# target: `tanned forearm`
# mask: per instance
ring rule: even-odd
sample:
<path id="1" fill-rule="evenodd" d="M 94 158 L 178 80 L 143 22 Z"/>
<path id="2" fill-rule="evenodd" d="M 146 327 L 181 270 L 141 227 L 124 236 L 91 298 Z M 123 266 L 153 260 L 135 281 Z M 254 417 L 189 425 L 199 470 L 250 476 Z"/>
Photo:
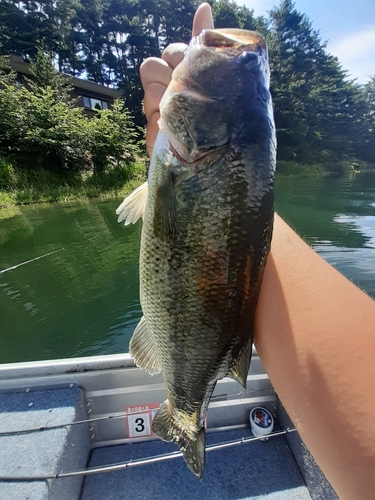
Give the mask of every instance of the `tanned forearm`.
<path id="1" fill-rule="evenodd" d="M 305 443 L 336 490 L 341 499 L 360 500 L 375 499 L 375 302 L 316 254 L 283 220 L 276 216 L 271 252 L 267 264 L 258 305 L 256 321 L 256 347 L 266 370 L 277 393 Z"/>

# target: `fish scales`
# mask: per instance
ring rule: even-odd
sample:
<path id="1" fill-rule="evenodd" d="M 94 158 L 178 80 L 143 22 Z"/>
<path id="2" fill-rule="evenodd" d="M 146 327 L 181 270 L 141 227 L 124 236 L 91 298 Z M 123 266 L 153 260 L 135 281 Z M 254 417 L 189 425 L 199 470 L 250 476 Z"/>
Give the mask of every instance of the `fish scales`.
<path id="1" fill-rule="evenodd" d="M 161 104 L 162 124 L 154 149 L 144 201 L 140 257 L 140 298 L 144 316 L 131 339 L 130 350 L 138 366 L 154 373 L 162 370 L 168 398 L 154 419 L 152 430 L 164 440 L 177 442 L 190 469 L 199 477 L 203 475 L 205 442 L 204 425 L 208 404 L 217 380 L 229 375 L 245 385 L 250 362 L 255 308 L 271 240 L 273 219 L 273 177 L 275 162 L 275 134 L 266 73 L 264 44 L 259 34 L 237 30 L 209 30 L 192 43 L 190 59 L 188 52 Z M 120 218 L 133 222 L 132 194 L 119 208 Z M 233 50 L 229 58 L 215 52 L 220 45 Z M 257 65 L 249 75 L 242 68 L 256 60 Z M 215 51 L 199 52 L 199 42 L 204 47 L 214 44 Z M 231 91 L 227 84 L 228 74 L 236 76 Z M 213 72 L 216 78 L 207 81 L 207 76 Z M 216 89 L 222 80 L 223 94 Z"/>
<path id="2" fill-rule="evenodd" d="M 147 293 L 142 292 L 142 309 L 150 324 L 160 354 L 169 400 L 176 407 L 195 415 L 194 425 L 201 429 L 204 420 L 202 400 L 206 402 L 213 383 L 227 374 L 229 367 L 228 351 L 235 347 L 239 350 L 248 339 L 254 311 L 254 296 L 257 292 L 256 284 L 265 256 L 262 252 L 264 243 L 248 222 L 254 218 L 253 204 L 247 201 L 248 182 L 244 178 L 244 170 L 238 167 L 233 172 L 227 168 L 226 159 L 222 158 L 222 169 L 216 164 L 215 172 L 202 170 L 198 176 L 179 185 L 176 225 L 176 234 L 164 241 L 155 235 L 153 225 L 154 215 L 153 211 L 154 201 L 151 195 L 147 207 L 141 246 L 141 290 L 147 289 Z M 203 188 L 208 176 L 215 174 L 216 182 Z M 225 193 L 222 199 L 217 196 L 218 192 Z"/>

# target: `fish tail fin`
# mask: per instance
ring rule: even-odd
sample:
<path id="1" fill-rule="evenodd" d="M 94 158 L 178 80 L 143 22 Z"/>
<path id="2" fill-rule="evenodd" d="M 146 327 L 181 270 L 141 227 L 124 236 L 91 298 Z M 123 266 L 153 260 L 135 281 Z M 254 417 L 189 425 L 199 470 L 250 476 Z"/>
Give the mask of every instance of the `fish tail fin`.
<path id="1" fill-rule="evenodd" d="M 205 455 L 205 431 L 206 430 L 202 429 L 194 435 L 195 439 L 193 439 L 186 434 L 183 434 L 178 442 L 179 447 L 183 454 L 185 462 L 186 462 L 189 468 L 195 475 L 201 479 L 204 473 Z"/>
<path id="2" fill-rule="evenodd" d="M 155 434 L 165 441 L 175 441 L 179 446 L 185 461 L 192 472 L 200 478 L 203 478 L 205 458 L 205 431 L 203 428 L 197 432 L 186 428 L 176 420 L 171 410 L 170 404 L 167 399 L 161 406 L 153 421 L 152 429 Z"/>

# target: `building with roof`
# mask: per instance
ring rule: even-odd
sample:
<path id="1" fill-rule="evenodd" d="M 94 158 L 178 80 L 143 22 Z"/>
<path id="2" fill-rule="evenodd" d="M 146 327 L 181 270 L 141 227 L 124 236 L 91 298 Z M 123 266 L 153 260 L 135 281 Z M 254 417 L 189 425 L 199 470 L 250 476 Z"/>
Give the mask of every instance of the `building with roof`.
<path id="1" fill-rule="evenodd" d="M 101 85 L 88 80 L 77 78 L 70 75 L 65 76 L 71 80 L 71 85 L 73 86 L 72 97 L 76 99 L 76 107 L 83 107 L 87 116 L 92 117 L 94 116 L 94 109 L 99 107 L 102 109 L 109 109 L 116 98 L 121 97 L 122 91 Z M 24 61 L 23 56 L 14 55 L 10 55 L 10 64 L 12 69 L 17 72 L 17 81 L 22 85 L 25 81 L 25 77 L 31 77 L 32 75 L 29 63 Z"/>

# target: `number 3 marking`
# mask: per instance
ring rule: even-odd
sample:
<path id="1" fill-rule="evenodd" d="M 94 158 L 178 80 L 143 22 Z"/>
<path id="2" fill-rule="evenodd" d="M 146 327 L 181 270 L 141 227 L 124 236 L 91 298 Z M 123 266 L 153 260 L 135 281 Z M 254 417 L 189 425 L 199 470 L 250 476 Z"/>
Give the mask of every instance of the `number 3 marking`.
<path id="1" fill-rule="evenodd" d="M 135 421 L 136 424 L 135 431 L 141 433 L 139 432 L 143 432 L 145 430 L 144 419 L 142 418 L 137 418 Z"/>

